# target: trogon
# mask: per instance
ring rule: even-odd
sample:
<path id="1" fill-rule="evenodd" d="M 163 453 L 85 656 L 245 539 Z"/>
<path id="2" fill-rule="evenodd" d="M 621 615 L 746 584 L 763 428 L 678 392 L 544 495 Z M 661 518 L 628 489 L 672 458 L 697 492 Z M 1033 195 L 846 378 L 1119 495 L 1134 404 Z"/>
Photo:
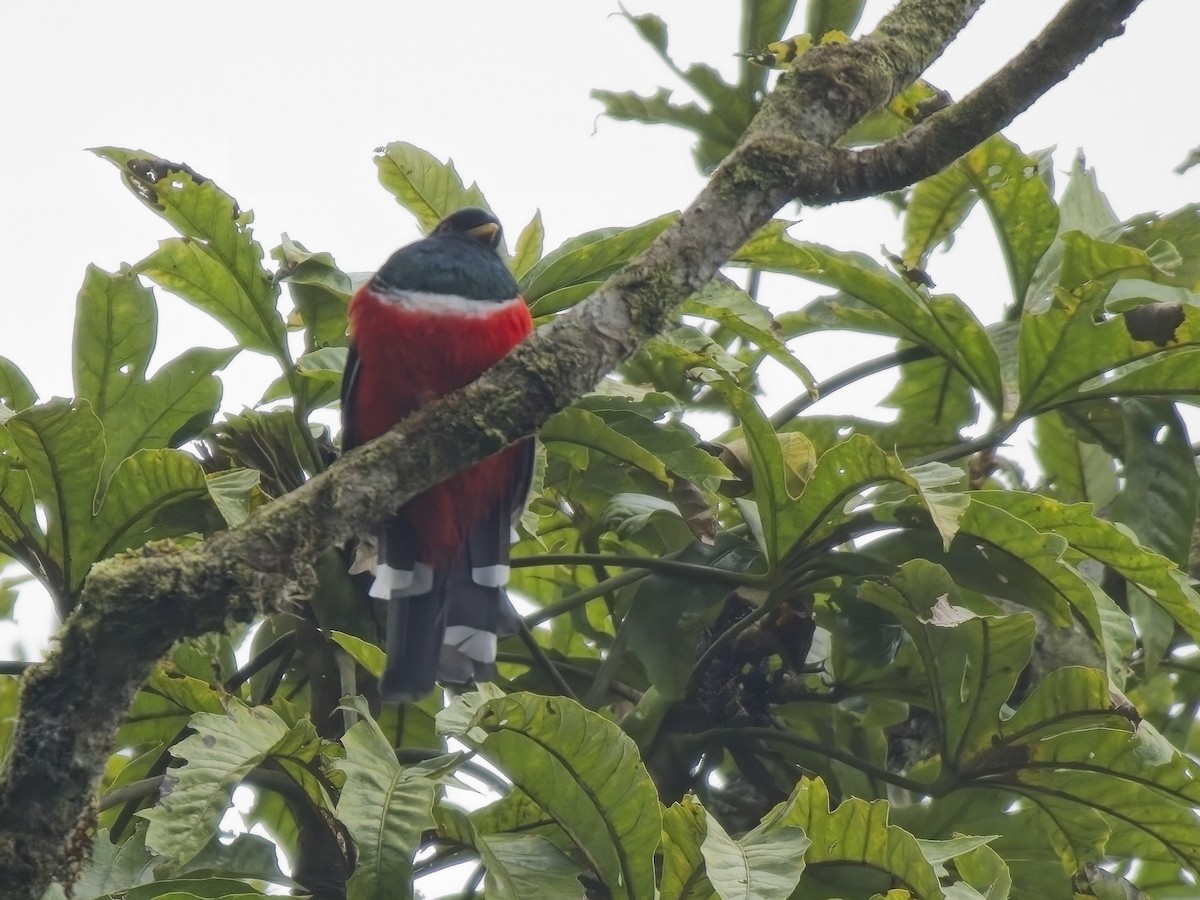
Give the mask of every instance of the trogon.
<path id="1" fill-rule="evenodd" d="M 385 601 L 387 663 L 380 690 L 387 700 L 410 701 L 425 696 L 437 682 L 464 683 L 493 677 L 498 637 L 515 632 L 519 621 L 506 593 L 511 529 L 527 498 L 533 465 L 533 443 L 526 439 L 412 498 L 377 528 L 377 554 L 370 596 Z M 497 252 L 502 234 L 499 222 L 486 210 L 466 207 L 444 218 L 426 238 L 400 249 L 352 297 L 349 307 L 350 350 L 342 386 L 343 450 L 371 441 L 423 405 L 474 380 L 522 341 L 533 330 L 529 312 L 515 281 Z"/>

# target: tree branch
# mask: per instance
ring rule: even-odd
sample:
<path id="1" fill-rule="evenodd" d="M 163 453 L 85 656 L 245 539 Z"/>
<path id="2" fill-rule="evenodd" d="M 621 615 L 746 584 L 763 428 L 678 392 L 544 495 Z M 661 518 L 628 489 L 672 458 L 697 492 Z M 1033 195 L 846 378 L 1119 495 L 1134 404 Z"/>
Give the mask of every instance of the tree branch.
<path id="1" fill-rule="evenodd" d="M 914 170 L 932 174 L 978 145 L 981 135 L 992 134 L 1024 112 L 1053 85 L 1061 81 L 1102 44 L 1124 33 L 1124 23 L 1143 0 L 1069 0 L 1041 33 L 1001 69 L 960 101 L 939 111 L 905 133 L 883 144 L 853 153 L 825 148 L 809 157 L 797 180 L 797 198 L 811 204 L 829 203 L 829 175 L 834 172 L 836 201 L 856 199 L 903 188 L 912 183 Z"/>
<path id="2" fill-rule="evenodd" d="M 536 430 L 549 416 L 581 396 L 647 339 L 665 328 L 677 304 L 705 285 L 737 248 L 787 202 L 831 203 L 887 187 L 900 187 L 935 172 L 1003 126 L 1064 75 L 1090 50 L 1117 32 L 1136 0 L 1074 0 L 1026 53 L 1022 78 L 1009 67 L 961 103 L 887 146 L 852 156 L 828 148 L 865 114 L 885 103 L 936 59 L 981 5 L 982 0 L 901 0 L 873 34 L 854 44 L 822 46 L 803 56 L 794 70 L 784 74 L 743 137 L 690 208 L 645 253 L 615 274 L 588 300 L 555 320 L 473 385 L 430 405 L 289 495 L 255 513 L 245 524 L 187 549 L 161 543 L 99 563 L 90 572 L 79 607 L 60 632 L 58 648 L 23 680 L 21 710 L 0 783 L 0 882 L 13 899 L 39 900 L 53 874 L 67 871 L 90 846 L 93 793 L 120 723 L 139 685 L 176 640 L 213 631 L 277 607 L 287 588 L 303 588 L 314 579 L 306 561 L 350 537 L 365 523 L 381 519 L 423 489 Z M 1076 31 L 1061 35 L 1064 16 Z"/>

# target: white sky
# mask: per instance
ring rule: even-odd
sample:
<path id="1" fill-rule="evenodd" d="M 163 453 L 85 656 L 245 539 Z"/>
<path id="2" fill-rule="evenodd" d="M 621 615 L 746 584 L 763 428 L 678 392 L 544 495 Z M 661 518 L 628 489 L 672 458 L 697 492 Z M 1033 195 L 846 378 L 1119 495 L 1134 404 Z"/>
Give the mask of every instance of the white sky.
<path id="1" fill-rule="evenodd" d="M 115 169 L 83 149 L 108 144 L 145 149 L 209 175 L 256 214 L 256 234 L 269 251 L 284 230 L 313 250 L 330 250 L 346 271 L 374 269 L 394 248 L 418 236 L 411 219 L 377 183 L 371 150 L 391 140 L 406 140 L 454 161 L 466 181 L 477 180 L 513 237 L 539 207 L 547 229 L 547 249 L 586 229 L 635 223 L 688 203 L 702 183 L 690 160 L 690 134 L 596 118 L 601 106 L 587 96 L 592 87 L 649 93 L 673 78 L 616 12 L 616 0 L 465 0 L 319 3 L 308 0 L 118 3 L 105 0 L 0 4 L 0 106 L 8 139 L 0 143 L 0 236 L 4 313 L 0 352 L 21 365 L 43 397 L 71 394 L 70 345 L 75 296 L 89 261 L 109 269 L 141 259 L 169 234 L 168 226 L 127 194 Z M 1181 177 L 1171 171 L 1200 139 L 1198 0 L 1146 0 L 1123 37 L 1104 48 L 1007 131 L 1026 150 L 1057 145 L 1056 168 L 1063 172 L 1081 145 L 1120 215 L 1176 208 L 1200 195 L 1200 167 Z M 991 0 L 929 78 L 959 97 L 1029 40 L 1060 4 L 1039 0 Z M 736 67 L 738 1 L 628 0 L 632 12 L 658 12 L 668 23 L 677 62 L 705 61 L 732 75 Z M 929 269 L 940 290 L 957 292 L 989 322 L 1008 298 L 1004 272 L 983 215 L 976 215 L 949 256 L 936 256 Z M 877 255 L 882 244 L 899 249 L 899 222 L 882 203 L 868 201 L 804 215 L 795 235 Z M 229 345 L 231 338 L 207 318 L 159 292 L 162 328 L 156 365 L 194 344 Z M 887 343 L 822 338 L 800 345 L 803 359 L 819 378 L 845 368 L 853 354 L 885 352 Z M 271 374 L 262 359 L 247 353 L 226 371 L 226 407 L 254 403 Z M 764 297 L 777 311 L 794 308 L 813 293 L 773 282 Z M 879 397 L 887 382 L 878 380 L 850 397 Z M 873 23 L 890 3 L 871 0 L 864 23 Z M 797 389 L 784 383 L 779 401 Z"/>

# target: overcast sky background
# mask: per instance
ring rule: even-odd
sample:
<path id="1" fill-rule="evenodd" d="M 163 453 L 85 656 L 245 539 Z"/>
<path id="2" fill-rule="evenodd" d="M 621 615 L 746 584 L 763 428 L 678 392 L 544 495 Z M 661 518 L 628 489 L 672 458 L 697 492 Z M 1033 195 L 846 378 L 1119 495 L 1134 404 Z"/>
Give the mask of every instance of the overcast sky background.
<path id="1" fill-rule="evenodd" d="M 75 296 L 90 261 L 110 270 L 146 256 L 171 231 L 126 191 L 115 168 L 84 150 L 108 144 L 142 149 L 193 166 L 255 212 L 255 234 L 269 251 L 284 231 L 313 250 L 330 251 L 345 271 L 374 270 L 395 248 L 419 236 L 411 217 L 378 185 L 371 151 L 390 140 L 406 140 L 454 162 L 466 181 L 477 180 L 513 238 L 540 208 L 550 249 L 583 230 L 636 223 L 687 204 L 703 184 L 691 161 L 689 133 L 605 120 L 587 92 L 594 87 L 650 93 L 661 85 L 683 89 L 616 11 L 616 0 L 519 0 L 408 2 L 282 0 L 128 3 L 45 0 L 0 7 L 0 106 L 8 139 L 0 143 L 0 248 L 5 278 L 0 352 L 21 366 L 43 398 L 71 395 L 70 345 Z M 1193 0 L 1146 0 L 1122 38 L 1108 44 L 1006 131 L 1026 151 L 1056 145 L 1055 168 L 1063 174 L 1081 146 L 1120 216 L 1174 208 L 1200 198 L 1200 167 L 1180 177 L 1171 171 L 1200 140 L 1199 63 L 1200 4 Z M 959 98 L 1030 40 L 1060 4 L 1039 0 L 991 0 L 927 77 Z M 632 13 L 656 12 L 670 24 L 671 51 L 680 64 L 703 60 L 735 76 L 740 4 L 731 0 L 628 0 Z M 929 268 L 939 290 L 959 293 L 986 323 L 994 320 L 1009 296 L 1006 275 L 985 216 L 978 211 L 949 254 L 935 256 Z M 800 214 L 795 236 L 872 254 L 901 247 L 899 222 L 885 203 L 866 201 Z M 232 338 L 205 316 L 159 291 L 161 328 L 155 366 L 196 344 L 228 346 Z M 818 379 L 889 348 L 888 342 L 822 337 L 797 346 Z M 245 353 L 225 373 L 227 409 L 254 403 L 273 374 L 264 359 Z M 763 297 L 777 312 L 798 307 L 816 292 L 769 280 Z M 30 649 L 46 629 L 43 600 L 31 595 L 18 606 Z M 826 402 L 863 407 L 886 393 L 886 375 Z M 870 27 L 891 4 L 870 0 L 861 31 Z M 772 388 L 775 405 L 800 388 L 783 378 Z M 0 656 L 15 633 L 0 631 Z M 802 4 L 790 34 L 803 29 Z"/>

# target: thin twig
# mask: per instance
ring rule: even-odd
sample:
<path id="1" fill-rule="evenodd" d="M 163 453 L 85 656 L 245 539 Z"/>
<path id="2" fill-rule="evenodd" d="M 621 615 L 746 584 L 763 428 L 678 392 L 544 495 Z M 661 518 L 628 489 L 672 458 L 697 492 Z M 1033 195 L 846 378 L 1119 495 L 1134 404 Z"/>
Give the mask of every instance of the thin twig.
<path id="1" fill-rule="evenodd" d="M 530 653 L 536 666 L 543 670 L 558 688 L 561 694 L 577 702 L 578 698 L 553 662 L 538 643 L 529 626 L 524 619 L 520 619 L 518 635 Z"/>
<path id="2" fill-rule="evenodd" d="M 612 645 L 605 656 L 589 689 L 585 699 L 585 705 L 590 709 L 598 708 L 624 658 L 629 636 L 626 619 L 618 628 Z"/>

